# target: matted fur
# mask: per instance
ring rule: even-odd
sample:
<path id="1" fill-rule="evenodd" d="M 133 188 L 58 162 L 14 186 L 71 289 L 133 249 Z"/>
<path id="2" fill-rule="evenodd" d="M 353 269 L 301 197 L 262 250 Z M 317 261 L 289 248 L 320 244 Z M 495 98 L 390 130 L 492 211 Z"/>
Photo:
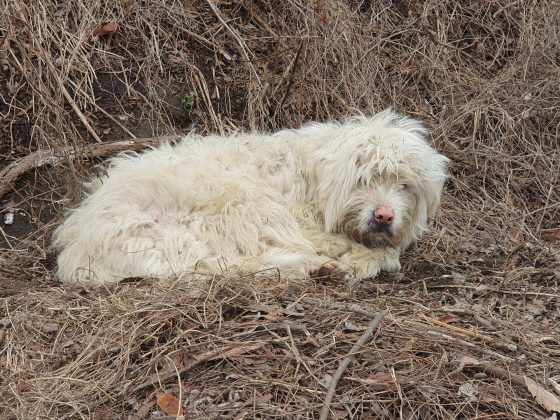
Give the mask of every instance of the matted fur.
<path id="1" fill-rule="evenodd" d="M 220 274 L 226 266 L 238 266 L 242 271 L 253 272 L 276 266 L 284 276 L 304 277 L 325 267 L 355 279 L 373 277 L 381 270 L 399 270 L 399 254 L 425 231 L 428 218 L 437 210 L 446 174 L 447 159 L 427 144 L 423 137 L 426 132 L 418 122 L 387 110 L 372 117 L 357 116 L 340 123 L 312 123 L 296 130 L 286 130 L 270 135 L 255 133 L 234 134 L 228 137 L 189 135 L 176 145 L 169 144 L 141 153 L 124 153 L 110 160 L 106 177 L 91 184 L 89 195 L 78 208 L 74 209 L 55 233 L 54 246 L 59 249 L 58 275 L 62 281 L 97 284 L 112 283 L 128 277 L 167 277 L 195 271 Z M 374 210 L 381 205 L 394 209 L 394 220 L 389 228 L 376 226 L 373 218 Z"/>

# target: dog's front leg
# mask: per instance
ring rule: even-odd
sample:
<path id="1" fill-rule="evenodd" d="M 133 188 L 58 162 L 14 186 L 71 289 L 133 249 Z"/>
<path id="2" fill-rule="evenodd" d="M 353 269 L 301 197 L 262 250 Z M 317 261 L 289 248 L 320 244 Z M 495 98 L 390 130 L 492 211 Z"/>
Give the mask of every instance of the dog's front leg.
<path id="1" fill-rule="evenodd" d="M 327 271 L 339 273 L 336 277 L 353 282 L 364 279 L 374 277 L 381 271 L 397 271 L 400 269 L 399 254 L 399 249 L 391 247 L 377 248 L 369 248 L 361 244 L 354 242 L 343 235 L 333 234 L 326 234 L 323 232 L 311 230 L 305 232 L 308 239 L 313 243 L 316 250 L 322 257 L 330 260 L 317 265 L 322 268 L 319 272 L 323 272 Z"/>
<path id="2" fill-rule="evenodd" d="M 354 282 L 368 278 L 373 278 L 381 271 L 397 271 L 401 269 L 399 258 L 400 253 L 398 249 L 390 247 L 376 248 L 371 249 L 359 244 L 353 244 L 350 251 L 341 256 L 340 261 L 353 268 L 353 277 L 348 281 Z"/>
<path id="3" fill-rule="evenodd" d="M 267 267 L 273 266 L 279 268 L 283 274 L 290 278 L 295 278 L 299 279 L 306 278 L 322 279 L 344 281 L 349 281 L 354 275 L 352 267 L 336 259 L 327 256 L 309 252 L 301 252 L 301 250 L 288 250 L 285 248 L 271 248 L 263 255 L 262 266 Z"/>

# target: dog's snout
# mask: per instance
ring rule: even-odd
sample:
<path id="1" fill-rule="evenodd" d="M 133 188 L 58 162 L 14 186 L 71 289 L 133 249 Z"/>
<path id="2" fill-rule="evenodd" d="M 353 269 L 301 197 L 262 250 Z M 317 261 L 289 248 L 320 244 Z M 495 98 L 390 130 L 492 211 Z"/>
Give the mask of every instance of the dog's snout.
<path id="1" fill-rule="evenodd" d="M 395 216 L 392 208 L 384 206 L 380 206 L 378 207 L 377 207 L 374 213 L 374 217 L 376 222 L 383 225 L 390 225 L 393 221 Z"/>

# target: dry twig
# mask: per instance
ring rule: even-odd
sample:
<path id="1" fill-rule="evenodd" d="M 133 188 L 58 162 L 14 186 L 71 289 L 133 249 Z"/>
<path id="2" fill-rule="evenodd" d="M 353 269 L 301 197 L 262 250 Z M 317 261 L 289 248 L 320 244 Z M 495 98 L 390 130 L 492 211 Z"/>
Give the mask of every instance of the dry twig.
<path id="1" fill-rule="evenodd" d="M 178 138 L 178 136 L 166 136 L 155 138 L 144 138 L 106 143 L 92 144 L 81 150 L 77 151 L 75 147 L 71 146 L 57 150 L 40 150 L 32 153 L 11 163 L 0 171 L 0 199 L 13 188 L 16 182 L 21 176 L 30 171 L 46 165 L 55 166 L 70 159 L 81 158 L 94 158 L 103 157 L 123 151 L 137 151 L 169 141 Z"/>
<path id="2" fill-rule="evenodd" d="M 375 316 L 375 317 L 371 322 L 368 327 L 347 355 L 341 362 L 332 377 L 329 383 L 323 406 L 320 413 L 320 420 L 326 420 L 328 417 L 332 400 L 335 394 L 338 383 L 344 373 L 357 353 L 360 351 L 365 344 L 373 335 L 388 312 L 389 311 L 383 311 Z"/>

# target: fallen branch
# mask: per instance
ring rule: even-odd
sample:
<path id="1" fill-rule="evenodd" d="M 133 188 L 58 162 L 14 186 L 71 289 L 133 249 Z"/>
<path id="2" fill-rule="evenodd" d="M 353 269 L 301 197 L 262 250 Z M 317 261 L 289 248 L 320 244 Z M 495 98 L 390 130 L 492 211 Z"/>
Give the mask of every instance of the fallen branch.
<path id="1" fill-rule="evenodd" d="M 512 362 L 515 360 L 510 357 L 501 354 L 489 349 L 484 348 L 472 343 L 459 338 L 455 337 L 436 331 L 430 330 L 426 330 L 425 334 L 441 339 L 445 341 L 468 347 L 476 349 L 481 352 L 491 355 L 495 357 L 503 360 L 507 362 Z M 422 329 L 421 324 L 417 323 L 410 323 L 410 325 L 415 325 Z"/>
<path id="2" fill-rule="evenodd" d="M 475 371 L 482 372 L 488 375 L 498 379 L 509 381 L 512 385 L 525 386 L 525 382 L 522 376 L 512 373 L 507 370 L 494 365 L 478 363 L 474 363 L 472 364 L 466 364 L 465 367 L 471 369 Z"/>
<path id="3" fill-rule="evenodd" d="M 518 350 L 524 352 L 518 346 L 506 337 L 500 334 L 500 338 L 505 341 L 498 341 L 498 338 L 486 335 L 483 334 L 477 331 L 473 331 L 453 326 L 431 318 L 423 316 L 427 321 L 437 328 L 438 326 L 442 329 L 446 329 L 451 334 L 456 336 L 457 335 L 464 339 L 472 338 L 484 341 L 486 345 L 502 350 L 514 352 Z M 478 318 L 475 314 L 474 319 Z M 530 356 L 530 353 L 525 355 Z M 485 321 L 483 319 L 481 323 Z"/>
<path id="4" fill-rule="evenodd" d="M 291 64 L 291 69 L 288 71 L 290 72 L 289 79 L 285 92 L 278 106 L 277 110 L 281 110 L 286 100 L 289 95 L 294 83 L 295 79 L 295 74 L 297 70 L 297 66 L 301 56 L 303 50 L 306 44 L 305 41 L 302 41 Z"/>
<path id="5" fill-rule="evenodd" d="M 179 138 L 179 136 L 166 136 L 154 138 L 145 138 L 107 143 L 101 143 L 89 145 L 85 148 L 78 150 L 72 146 L 65 147 L 57 150 L 39 150 L 32 153 L 11 163 L 0 171 L 0 199 L 7 193 L 12 190 L 16 182 L 22 175 L 31 170 L 47 165 L 55 166 L 69 159 L 82 158 L 91 158 L 102 157 L 127 150 L 136 151 L 141 150 L 150 146 L 155 146 L 165 141 Z"/>
<path id="6" fill-rule="evenodd" d="M 324 403 L 320 413 L 320 420 L 326 420 L 328 417 L 332 400 L 336 391 L 337 384 L 350 364 L 355 355 L 365 344 L 372 336 L 379 326 L 383 319 L 386 315 L 388 311 L 383 311 L 375 316 L 375 317 L 366 330 L 347 355 L 342 361 L 330 381 Z"/>

